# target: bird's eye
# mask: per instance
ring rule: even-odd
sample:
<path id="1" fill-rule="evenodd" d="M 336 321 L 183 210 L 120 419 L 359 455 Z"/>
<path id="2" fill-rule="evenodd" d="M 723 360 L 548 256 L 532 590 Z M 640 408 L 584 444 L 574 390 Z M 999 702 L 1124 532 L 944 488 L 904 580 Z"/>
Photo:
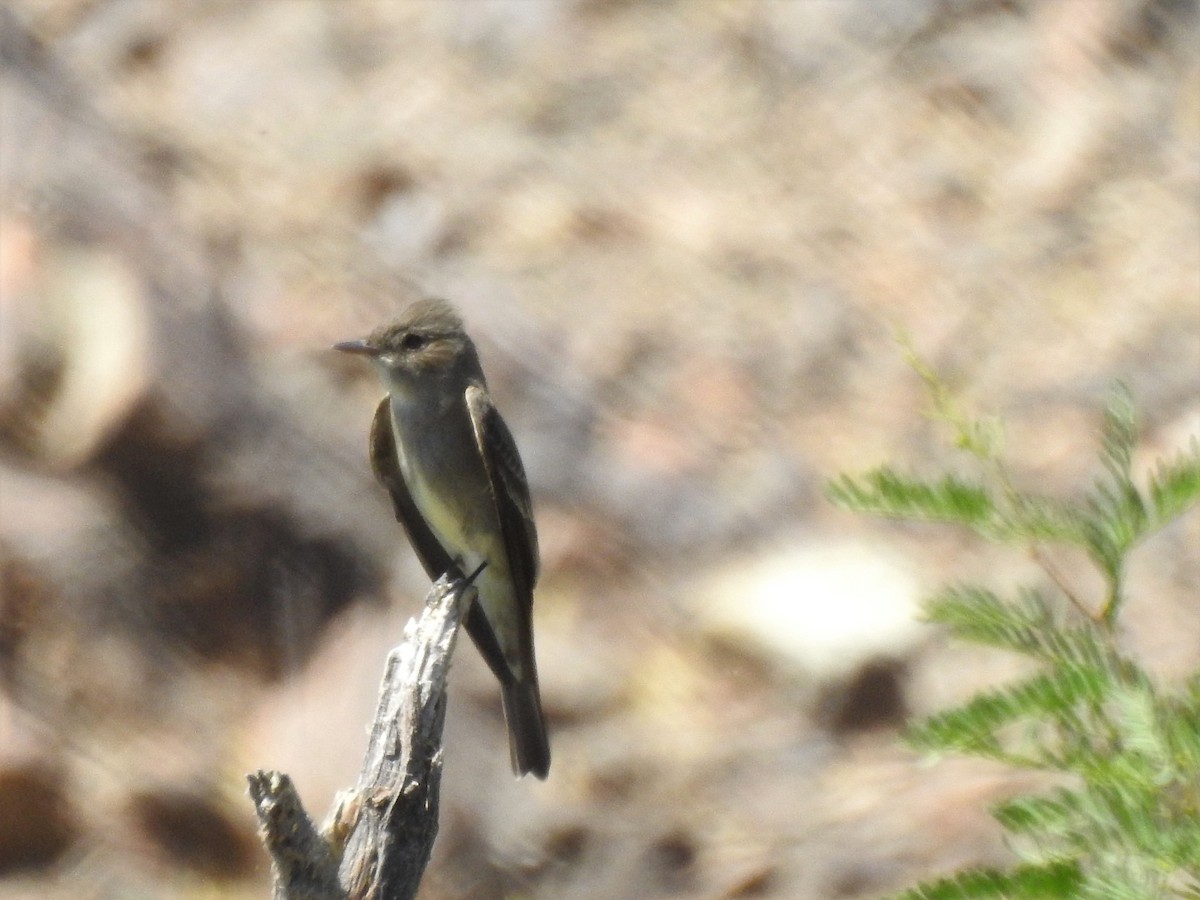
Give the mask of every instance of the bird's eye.
<path id="1" fill-rule="evenodd" d="M 402 349 L 410 351 L 421 349 L 426 343 L 426 338 L 420 334 L 414 333 L 408 333 L 403 338 L 401 342 Z"/>

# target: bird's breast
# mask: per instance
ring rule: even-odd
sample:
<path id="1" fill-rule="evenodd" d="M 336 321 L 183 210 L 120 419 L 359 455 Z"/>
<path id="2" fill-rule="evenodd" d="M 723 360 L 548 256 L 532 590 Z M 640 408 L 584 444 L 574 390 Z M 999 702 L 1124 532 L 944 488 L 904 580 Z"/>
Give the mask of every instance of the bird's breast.
<path id="1" fill-rule="evenodd" d="M 436 415 L 419 415 L 408 409 L 397 411 L 393 405 L 393 422 L 400 469 L 416 506 L 444 547 L 453 555 L 461 556 L 465 566 L 469 568 L 492 556 L 501 534 L 487 476 L 465 408 L 461 412 L 451 409 Z"/>
<path id="2" fill-rule="evenodd" d="M 483 561 L 488 563 L 476 581 L 480 603 L 512 671 L 519 676 L 523 672 L 522 615 L 512 578 L 508 555 L 487 472 L 479 451 L 464 402 L 460 412 L 452 407 L 431 415 L 428 409 L 399 408 L 393 400 L 393 428 L 401 473 L 418 510 L 449 555 L 456 558 L 464 574 L 471 574 Z"/>

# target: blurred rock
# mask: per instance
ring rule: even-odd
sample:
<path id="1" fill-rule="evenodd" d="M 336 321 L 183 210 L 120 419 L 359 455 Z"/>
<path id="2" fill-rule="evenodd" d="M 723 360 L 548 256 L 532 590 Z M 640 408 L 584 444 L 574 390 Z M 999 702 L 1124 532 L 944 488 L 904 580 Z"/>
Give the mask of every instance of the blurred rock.
<path id="1" fill-rule="evenodd" d="M 61 245 L 35 246 L 37 283 L 6 294 L 4 317 L 12 326 L 6 337 L 0 383 L 10 387 L 0 397 L 0 435 L 53 467 L 70 469 L 84 461 L 142 397 L 148 382 L 148 315 L 138 280 L 126 260 L 98 247 Z M 20 233 L 21 224 L 11 224 Z"/>
<path id="2" fill-rule="evenodd" d="M 417 184 L 405 178 L 404 174 L 383 168 L 375 168 L 361 174 L 359 189 L 367 219 L 362 238 L 376 248 L 380 255 L 398 265 L 410 264 L 432 253 L 446 237 L 449 227 L 444 204 L 430 187 Z"/>
<path id="3" fill-rule="evenodd" d="M 823 682 L 848 677 L 869 661 L 881 657 L 902 658 L 919 644 L 924 632 L 918 621 L 918 586 L 911 566 L 880 544 L 815 541 L 797 537 L 791 547 L 777 542 L 774 550 L 733 562 L 707 577 L 695 592 L 695 610 L 700 631 L 766 658 L 785 671 L 807 675 Z"/>
<path id="4" fill-rule="evenodd" d="M 171 787 L 137 792 L 129 799 L 127 813 L 143 840 L 154 846 L 168 865 L 184 867 L 212 880 L 225 881 L 248 877 L 261 863 L 261 849 L 254 827 L 248 818 L 224 808 L 217 799 L 221 794 L 208 791 L 192 791 Z"/>
<path id="5" fill-rule="evenodd" d="M 905 698 L 905 665 L 895 660 L 876 659 L 867 661 L 845 681 L 827 686 L 819 702 L 818 720 L 836 734 L 844 735 L 876 728 L 899 728 L 909 716 L 909 710 Z"/>
<path id="6" fill-rule="evenodd" d="M 23 762 L 9 758 L 6 753 L 0 760 L 0 832 L 0 876 L 11 875 L 15 870 L 49 866 L 65 853 L 80 832 L 80 824 L 69 804 L 64 771 L 48 762 L 30 759 Z"/>
<path id="7" fill-rule="evenodd" d="M 6 208 L 26 212 L 4 244 L 4 259 L 18 262 L 5 276 L 4 321 L 17 324 L 16 336 L 6 335 L 0 360 L 17 370 L 0 373 L 0 439 L 30 473 L 49 469 L 90 488 L 99 506 L 96 525 L 109 541 L 108 557 L 96 560 L 96 537 L 83 532 L 39 561 L 50 579 L 65 589 L 70 612 L 62 627 L 103 627 L 121 633 L 159 659 L 177 653 L 234 662 L 273 677 L 304 661 L 329 618 L 380 577 L 372 558 L 353 534 L 359 520 L 348 520 L 307 499 L 321 486 L 353 493 L 371 476 L 331 465 L 320 475 L 309 474 L 333 448 L 306 424 L 312 410 L 275 397 L 251 362 L 247 338 L 219 300 L 215 263 L 202 243 L 187 233 L 129 140 L 79 99 L 80 85 L 55 66 L 16 19 L 5 22 L 3 131 L 36 135 L 38 139 L 6 148 L 3 187 Z M 9 520 L 14 542 L 29 544 L 19 533 L 36 519 Z M 45 152 L 48 142 L 65 148 L 59 155 Z M 376 521 L 387 522 L 382 503 Z"/>

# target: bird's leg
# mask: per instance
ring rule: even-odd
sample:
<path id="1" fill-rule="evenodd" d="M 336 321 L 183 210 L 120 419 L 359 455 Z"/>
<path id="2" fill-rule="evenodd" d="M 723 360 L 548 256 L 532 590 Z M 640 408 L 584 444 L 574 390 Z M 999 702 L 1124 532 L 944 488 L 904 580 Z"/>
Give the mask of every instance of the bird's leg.
<path id="1" fill-rule="evenodd" d="M 471 586 L 475 580 L 483 571 L 488 566 L 488 561 L 484 560 L 479 565 L 465 580 L 466 586 Z"/>

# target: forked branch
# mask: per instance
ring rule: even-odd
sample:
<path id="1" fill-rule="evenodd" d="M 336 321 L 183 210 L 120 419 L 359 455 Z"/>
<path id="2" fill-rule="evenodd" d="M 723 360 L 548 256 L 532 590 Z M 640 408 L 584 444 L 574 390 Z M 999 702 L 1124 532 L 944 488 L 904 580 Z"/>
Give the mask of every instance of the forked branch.
<path id="1" fill-rule="evenodd" d="M 260 823 L 262 838 L 273 860 L 274 900 L 366 900 L 370 898 L 414 898 L 437 834 L 447 673 L 462 616 L 476 593 L 462 578 L 442 577 L 431 587 L 423 614 L 405 627 L 405 641 L 389 654 L 363 765 L 355 787 L 341 793 L 320 832 L 313 826 L 286 774 L 260 771 L 248 776 L 249 788 Z"/>

